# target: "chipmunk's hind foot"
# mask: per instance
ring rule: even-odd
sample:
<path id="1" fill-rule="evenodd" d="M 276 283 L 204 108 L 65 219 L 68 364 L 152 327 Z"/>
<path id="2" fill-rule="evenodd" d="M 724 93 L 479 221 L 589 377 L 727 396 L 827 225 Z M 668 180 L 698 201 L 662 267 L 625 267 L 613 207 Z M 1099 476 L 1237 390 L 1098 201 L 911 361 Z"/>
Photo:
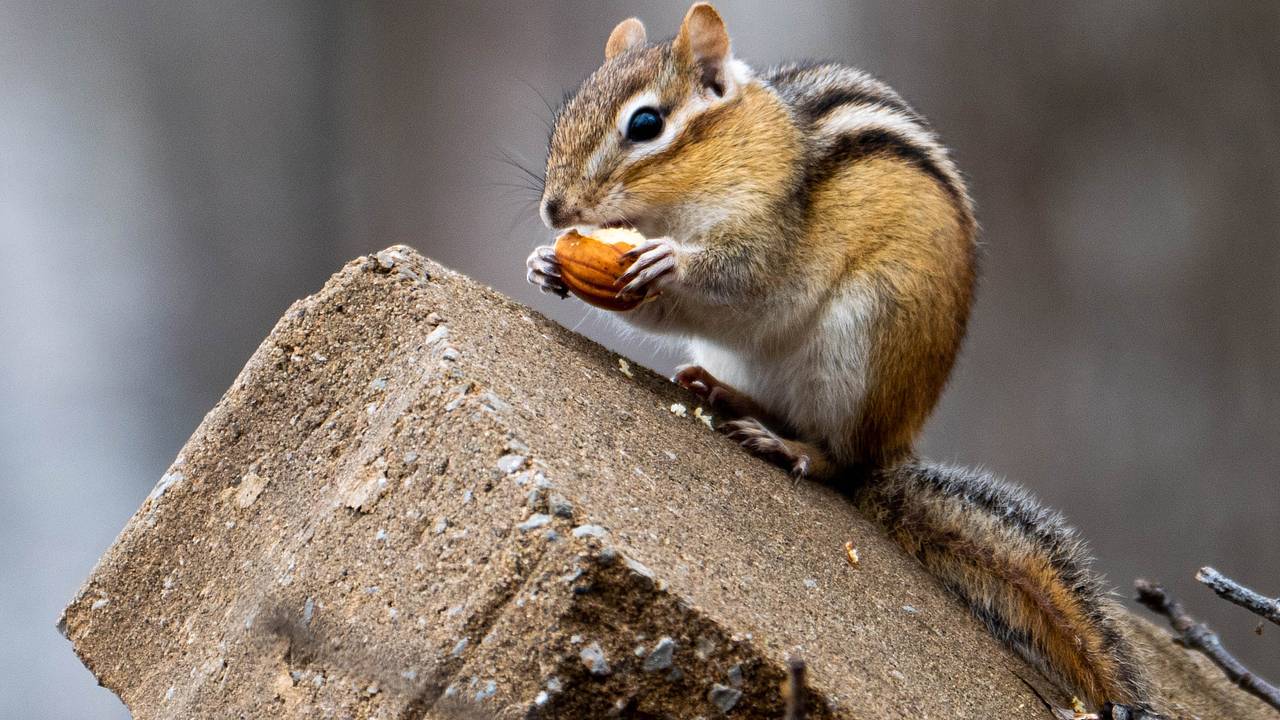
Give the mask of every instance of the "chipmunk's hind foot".
<path id="1" fill-rule="evenodd" d="M 748 395 L 719 380 L 700 365 L 687 364 L 677 367 L 672 380 L 705 401 L 713 412 L 720 418 L 725 421 L 748 417 L 767 419 L 770 415 L 763 407 Z"/>
<path id="2" fill-rule="evenodd" d="M 832 475 L 834 467 L 824 451 L 813 444 L 798 440 L 783 438 L 756 418 L 747 417 L 722 423 L 719 428 L 725 434 L 751 452 L 788 470 L 794 478 L 825 479 Z"/>

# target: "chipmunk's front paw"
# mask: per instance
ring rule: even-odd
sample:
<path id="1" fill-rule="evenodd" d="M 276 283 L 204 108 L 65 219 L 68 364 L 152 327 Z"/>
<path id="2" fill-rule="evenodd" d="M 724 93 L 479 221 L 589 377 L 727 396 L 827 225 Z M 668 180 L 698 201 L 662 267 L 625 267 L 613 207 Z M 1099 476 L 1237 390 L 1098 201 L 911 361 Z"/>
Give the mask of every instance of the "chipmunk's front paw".
<path id="1" fill-rule="evenodd" d="M 554 246 L 539 246 L 527 257 L 527 280 L 544 292 L 550 292 L 563 298 L 567 296 L 568 291 L 562 279 L 560 264 L 556 258 Z"/>
<path id="2" fill-rule="evenodd" d="M 619 283 L 626 283 L 618 295 L 635 294 L 650 294 L 664 283 L 670 281 L 678 270 L 677 253 L 676 247 L 669 238 L 652 238 L 645 241 L 627 252 L 625 256 L 635 258 L 634 262 L 619 279 Z"/>

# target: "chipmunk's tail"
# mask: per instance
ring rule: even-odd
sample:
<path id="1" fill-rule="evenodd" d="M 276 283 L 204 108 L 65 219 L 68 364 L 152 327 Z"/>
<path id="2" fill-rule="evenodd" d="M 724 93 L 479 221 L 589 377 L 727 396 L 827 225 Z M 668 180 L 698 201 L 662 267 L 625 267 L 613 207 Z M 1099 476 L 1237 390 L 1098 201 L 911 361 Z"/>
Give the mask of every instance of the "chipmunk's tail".
<path id="1" fill-rule="evenodd" d="M 1151 693 L 1135 650 L 1117 622 L 1120 606 L 1106 595 L 1101 578 L 1090 569 L 1091 559 L 1084 545 L 1059 514 L 1044 508 L 1025 491 L 981 471 L 912 462 L 877 472 L 858 489 L 855 499 L 864 513 L 884 526 L 892 537 L 949 588 L 958 594 L 997 637 L 1070 691 L 1098 707 L 1108 703 L 1146 708 Z"/>

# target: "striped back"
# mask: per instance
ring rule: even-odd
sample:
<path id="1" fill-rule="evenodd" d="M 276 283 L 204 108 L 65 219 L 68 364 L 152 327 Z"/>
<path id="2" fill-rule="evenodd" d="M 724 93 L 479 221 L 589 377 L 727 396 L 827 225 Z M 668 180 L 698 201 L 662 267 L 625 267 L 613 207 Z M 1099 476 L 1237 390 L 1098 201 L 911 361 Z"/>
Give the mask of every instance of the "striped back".
<path id="1" fill-rule="evenodd" d="M 762 78 L 792 110 L 796 122 L 807 129 L 812 142 L 807 163 L 806 185 L 811 187 L 822 182 L 832 173 L 858 158 L 878 154 L 890 154 L 909 162 L 936 180 L 953 199 L 966 217 L 972 217 L 972 204 L 962 177 L 931 126 L 890 87 L 859 70 L 831 63 L 792 63 L 768 70 Z"/>

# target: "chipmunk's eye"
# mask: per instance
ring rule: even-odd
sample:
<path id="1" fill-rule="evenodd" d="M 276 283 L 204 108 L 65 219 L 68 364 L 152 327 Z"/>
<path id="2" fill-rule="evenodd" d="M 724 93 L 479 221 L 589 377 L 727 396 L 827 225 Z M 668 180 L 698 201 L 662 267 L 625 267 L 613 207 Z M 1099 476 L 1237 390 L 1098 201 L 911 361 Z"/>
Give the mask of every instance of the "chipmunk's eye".
<path id="1" fill-rule="evenodd" d="M 626 139 L 633 142 L 643 142 L 655 139 L 663 130 L 663 120 L 656 109 L 649 107 L 644 107 L 635 111 L 628 122 L 626 133 Z"/>

